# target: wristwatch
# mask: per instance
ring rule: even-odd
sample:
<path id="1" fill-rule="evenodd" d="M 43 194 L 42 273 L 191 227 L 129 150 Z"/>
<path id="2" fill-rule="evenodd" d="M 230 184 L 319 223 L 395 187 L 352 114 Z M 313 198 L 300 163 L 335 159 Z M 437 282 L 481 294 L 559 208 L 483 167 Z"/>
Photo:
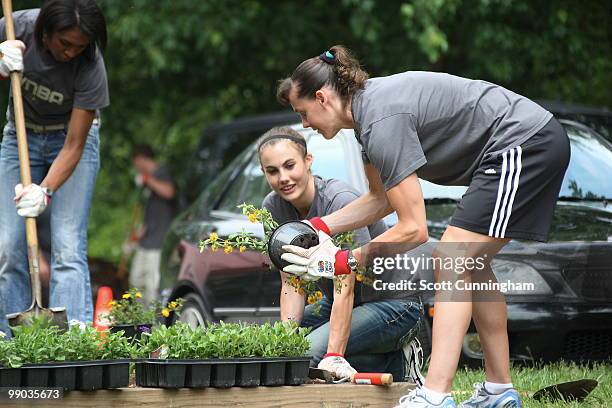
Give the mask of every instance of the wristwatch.
<path id="1" fill-rule="evenodd" d="M 45 195 L 50 199 L 52 198 L 54 191 L 51 189 L 47 187 L 42 187 L 42 190 Z"/>
<path id="2" fill-rule="evenodd" d="M 359 265 L 357 259 L 353 256 L 352 251 L 349 251 L 348 259 L 347 262 L 348 266 L 352 273 L 353 272 L 357 272 Z"/>

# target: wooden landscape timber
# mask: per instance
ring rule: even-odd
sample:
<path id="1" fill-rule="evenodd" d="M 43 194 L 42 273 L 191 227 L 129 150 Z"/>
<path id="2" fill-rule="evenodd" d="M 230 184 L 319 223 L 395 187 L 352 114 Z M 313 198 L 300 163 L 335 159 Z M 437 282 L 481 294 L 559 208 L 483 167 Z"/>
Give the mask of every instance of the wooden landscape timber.
<path id="1" fill-rule="evenodd" d="M 193 389 L 184 388 L 175 390 L 152 388 L 125 388 L 114 390 L 101 390 L 88 392 L 78 391 L 66 392 L 62 400 L 31 400 L 19 402 L 0 401 L 2 408 L 9 407 L 22 408 L 26 406 L 37 407 L 87 408 L 102 407 L 106 408 L 117 407 L 144 407 L 185 408 L 202 407 L 225 408 L 229 407 L 322 408 L 359 408 L 390 407 L 396 405 L 400 397 L 410 391 L 415 385 L 410 383 L 395 383 L 390 386 L 360 385 L 344 383 L 342 384 L 309 384 L 298 386 L 239 388 L 219 389 L 215 388 Z"/>

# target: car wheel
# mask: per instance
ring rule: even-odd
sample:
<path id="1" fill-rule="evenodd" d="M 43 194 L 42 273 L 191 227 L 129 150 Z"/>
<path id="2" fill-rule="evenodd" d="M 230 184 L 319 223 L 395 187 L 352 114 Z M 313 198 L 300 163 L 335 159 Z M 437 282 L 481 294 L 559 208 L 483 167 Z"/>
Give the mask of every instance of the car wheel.
<path id="1" fill-rule="evenodd" d="M 193 328 L 200 326 L 205 326 L 213 321 L 212 315 L 204 303 L 200 296 L 195 293 L 189 293 L 183 297 L 183 306 L 179 315 L 174 318 L 174 322 L 179 321 L 189 324 Z"/>

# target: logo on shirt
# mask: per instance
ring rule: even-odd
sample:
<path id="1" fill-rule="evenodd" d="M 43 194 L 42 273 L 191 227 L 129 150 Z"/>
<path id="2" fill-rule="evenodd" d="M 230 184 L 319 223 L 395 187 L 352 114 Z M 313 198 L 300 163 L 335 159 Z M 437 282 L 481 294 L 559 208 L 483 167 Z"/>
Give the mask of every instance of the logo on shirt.
<path id="1" fill-rule="evenodd" d="M 29 78 L 23 77 L 22 80 L 22 87 L 23 91 L 29 93 L 35 98 L 51 103 L 59 105 L 63 104 L 64 95 L 45 86 L 37 83 Z"/>
<path id="2" fill-rule="evenodd" d="M 488 169 L 486 169 L 484 173 L 487 174 L 496 174 L 496 170 L 492 168 Z"/>

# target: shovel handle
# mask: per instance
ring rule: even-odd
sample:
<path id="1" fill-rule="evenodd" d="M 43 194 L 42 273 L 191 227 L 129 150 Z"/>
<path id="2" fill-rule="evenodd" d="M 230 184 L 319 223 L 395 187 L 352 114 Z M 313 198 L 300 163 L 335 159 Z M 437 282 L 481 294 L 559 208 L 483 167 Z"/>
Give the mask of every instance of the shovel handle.
<path id="1" fill-rule="evenodd" d="M 14 117 L 16 129 L 20 167 L 21 181 L 24 187 L 32 183 L 31 178 L 28 149 L 23 102 L 21 88 L 21 72 L 10 72 L 12 96 L 14 111 Z M 32 295 L 32 303 L 40 307 L 41 303 L 41 292 L 39 274 L 39 254 L 36 224 L 35 218 L 27 217 L 25 220 L 29 267 L 31 277 Z M 5 20 L 6 36 L 7 40 L 15 40 L 15 33 L 11 0 L 2 0 L 2 7 Z"/>

